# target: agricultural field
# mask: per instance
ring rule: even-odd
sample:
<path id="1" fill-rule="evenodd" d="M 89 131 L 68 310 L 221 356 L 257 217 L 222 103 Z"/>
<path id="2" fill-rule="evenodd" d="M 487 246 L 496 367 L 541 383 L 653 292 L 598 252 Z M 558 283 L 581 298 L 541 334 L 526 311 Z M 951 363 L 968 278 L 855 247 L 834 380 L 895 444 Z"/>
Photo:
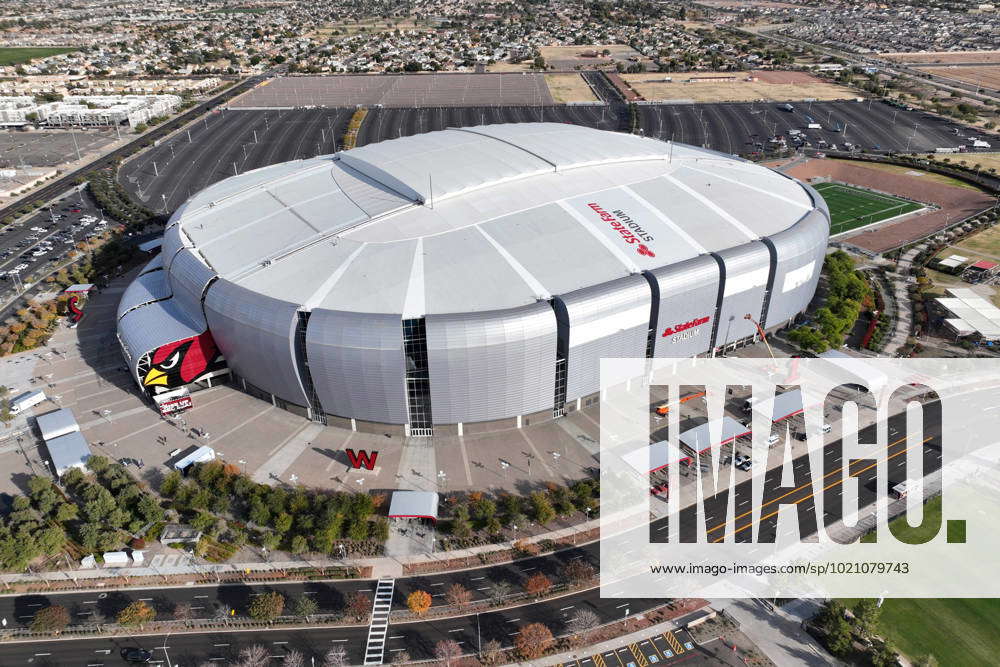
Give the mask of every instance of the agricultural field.
<path id="1" fill-rule="evenodd" d="M 599 101 L 589 86 L 580 74 L 544 74 L 545 80 L 554 102 L 558 103 Z"/>
<path id="2" fill-rule="evenodd" d="M 21 64 L 37 59 L 74 52 L 78 49 L 74 47 L 12 47 L 10 48 L 0 48 L 0 66 L 5 66 Z"/>
<path id="3" fill-rule="evenodd" d="M 697 102 L 748 102 L 762 99 L 776 101 L 811 99 L 830 100 L 855 98 L 857 94 L 847 88 L 811 77 L 803 82 L 774 83 L 763 80 L 753 81 L 700 81 L 686 84 L 685 80 L 693 75 L 704 77 L 708 73 L 641 73 L 637 74 L 623 74 L 622 78 L 627 82 L 645 99 L 651 101 L 690 100 Z M 744 77 L 744 73 L 736 73 L 738 77 Z M 730 72 L 720 76 L 731 77 Z"/>
<path id="4" fill-rule="evenodd" d="M 1000 64 L 1000 51 L 971 51 L 959 52 L 926 52 L 920 53 L 910 52 L 881 54 L 881 57 L 903 63 L 920 64 L 982 63 L 991 63 Z"/>
<path id="5" fill-rule="evenodd" d="M 923 205 L 902 199 L 837 183 L 820 183 L 813 186 L 827 202 L 831 215 L 831 235 L 839 234 L 856 228 L 873 224 L 891 218 L 921 209 Z"/>
<path id="6" fill-rule="evenodd" d="M 995 89 L 1000 88 L 1000 64 L 993 65 L 971 66 L 934 66 L 918 67 L 921 71 L 989 89 Z"/>

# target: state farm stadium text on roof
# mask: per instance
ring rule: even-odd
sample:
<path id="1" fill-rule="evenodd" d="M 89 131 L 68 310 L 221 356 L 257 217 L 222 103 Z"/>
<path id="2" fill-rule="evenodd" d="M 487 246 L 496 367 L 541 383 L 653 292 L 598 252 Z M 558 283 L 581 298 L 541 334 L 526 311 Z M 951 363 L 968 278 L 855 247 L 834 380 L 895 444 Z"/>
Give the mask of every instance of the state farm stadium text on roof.
<path id="1" fill-rule="evenodd" d="M 230 374 L 234 386 L 325 423 L 369 429 L 392 423 L 412 435 L 427 435 L 434 426 L 450 425 L 448 433 L 523 425 L 579 406 L 598 390 L 601 357 L 687 357 L 755 336 L 754 318 L 767 328 L 782 325 L 806 307 L 815 290 L 829 233 L 828 213 L 820 196 L 804 184 L 763 167 L 701 149 L 629 135 L 558 124 L 506 124 L 440 131 L 255 170 L 213 185 L 186 202 L 169 221 L 161 250 L 126 291 L 119 306 L 119 339 L 136 381 L 152 395 Z"/>

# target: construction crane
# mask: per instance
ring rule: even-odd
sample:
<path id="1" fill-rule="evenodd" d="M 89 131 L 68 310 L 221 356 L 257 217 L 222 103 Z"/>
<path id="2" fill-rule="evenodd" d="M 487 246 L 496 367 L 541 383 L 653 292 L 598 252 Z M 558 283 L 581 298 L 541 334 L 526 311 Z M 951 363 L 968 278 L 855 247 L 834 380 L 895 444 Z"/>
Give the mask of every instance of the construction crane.
<path id="1" fill-rule="evenodd" d="M 696 392 L 683 397 L 677 402 L 678 405 L 697 398 L 706 396 L 706 392 Z M 664 403 L 656 408 L 655 412 L 659 415 L 663 416 L 669 414 L 670 404 L 668 403 Z"/>
<path id="2" fill-rule="evenodd" d="M 743 318 L 750 321 L 756 326 L 758 332 L 760 335 L 766 346 L 771 359 L 776 361 L 773 352 L 767 339 L 764 331 L 759 322 L 754 319 L 751 314 L 747 313 Z"/>

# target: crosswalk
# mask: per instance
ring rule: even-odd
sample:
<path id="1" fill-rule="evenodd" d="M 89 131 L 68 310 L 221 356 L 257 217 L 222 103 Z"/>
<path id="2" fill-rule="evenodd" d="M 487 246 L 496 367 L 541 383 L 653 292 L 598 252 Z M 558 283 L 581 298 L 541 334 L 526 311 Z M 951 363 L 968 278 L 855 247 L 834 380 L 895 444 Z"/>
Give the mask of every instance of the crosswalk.
<path id="1" fill-rule="evenodd" d="M 377 584 L 373 605 L 364 661 L 364 665 L 378 665 L 383 663 L 384 653 L 394 589 L 394 579 L 380 579 Z"/>

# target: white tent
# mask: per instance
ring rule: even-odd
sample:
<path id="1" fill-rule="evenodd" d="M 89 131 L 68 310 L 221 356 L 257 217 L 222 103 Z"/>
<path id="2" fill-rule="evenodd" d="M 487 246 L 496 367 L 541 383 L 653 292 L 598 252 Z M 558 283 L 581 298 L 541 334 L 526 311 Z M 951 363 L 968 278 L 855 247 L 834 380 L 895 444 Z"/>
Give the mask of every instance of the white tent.
<path id="1" fill-rule="evenodd" d="M 715 444 L 723 445 L 733 441 L 738 438 L 750 434 L 751 430 L 731 417 L 725 416 L 719 419 L 704 423 L 680 433 L 679 438 L 682 444 L 693 452 L 700 453 L 708 449 Z M 713 432 L 721 434 L 721 438 L 713 443 L 712 436 Z"/>
<path id="2" fill-rule="evenodd" d="M 73 468 L 85 469 L 91 454 L 88 443 L 79 431 L 75 431 L 45 441 L 56 476 L 60 477 Z"/>
<path id="3" fill-rule="evenodd" d="M 37 423 L 43 439 L 47 441 L 67 434 L 80 431 L 80 428 L 75 419 L 72 412 L 67 409 L 61 409 L 40 415 L 36 419 Z"/>
<path id="4" fill-rule="evenodd" d="M 436 522 L 438 517 L 438 506 L 439 498 L 437 492 L 423 491 L 393 491 L 388 516 L 392 518 L 425 518 Z"/>

